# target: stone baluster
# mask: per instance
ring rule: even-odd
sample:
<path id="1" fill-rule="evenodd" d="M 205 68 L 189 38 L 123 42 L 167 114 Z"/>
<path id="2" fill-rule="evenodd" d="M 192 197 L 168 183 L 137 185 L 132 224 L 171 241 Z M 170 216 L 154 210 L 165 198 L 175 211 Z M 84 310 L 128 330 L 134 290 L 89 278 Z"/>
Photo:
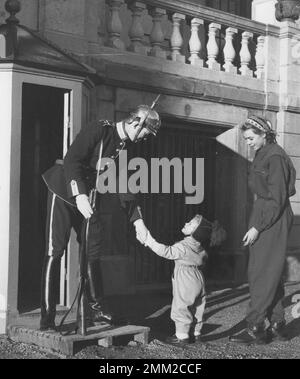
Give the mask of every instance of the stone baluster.
<path id="1" fill-rule="evenodd" d="M 107 5 L 108 4 L 110 12 L 110 18 L 109 18 L 107 27 L 109 38 L 108 36 L 108 41 L 107 45 L 121 50 L 125 50 L 125 46 L 124 42 L 120 38 L 123 26 L 120 17 L 120 10 L 123 4 L 124 4 L 124 0 L 106 0 Z"/>
<path id="2" fill-rule="evenodd" d="M 180 27 L 182 20 L 185 20 L 186 16 L 182 14 L 176 13 L 175 12 L 172 16 L 173 26 L 171 38 L 170 40 L 171 44 L 171 48 L 172 52 L 171 57 L 173 61 L 179 61 L 185 63 L 185 56 L 182 55 L 180 51 L 183 43 L 183 39 L 181 34 Z"/>
<path id="3" fill-rule="evenodd" d="M 189 59 L 191 65 L 195 65 L 198 66 L 203 67 L 203 59 L 200 58 L 199 55 L 201 52 L 201 41 L 199 37 L 199 27 L 204 24 L 204 21 L 198 18 L 193 18 L 191 21 L 191 36 L 189 42 L 189 46 L 191 55 Z"/>
<path id="4" fill-rule="evenodd" d="M 155 7 L 151 7 L 149 11 L 149 15 L 150 14 L 152 18 L 153 24 L 152 30 L 150 36 L 151 45 L 152 47 L 149 55 L 151 56 L 165 58 L 166 60 L 167 55 L 165 50 L 162 48 L 164 40 L 164 34 L 162 28 L 162 21 L 164 17 L 166 14 L 166 10 L 159 8 Z"/>
<path id="5" fill-rule="evenodd" d="M 226 72 L 230 73 L 237 74 L 237 67 L 235 67 L 233 63 L 236 56 L 236 53 L 233 44 L 233 39 L 235 34 L 239 31 L 235 28 L 229 27 L 226 29 L 225 44 L 223 51 L 224 55 L 225 63 L 223 66 Z"/>
<path id="6" fill-rule="evenodd" d="M 147 54 L 147 49 L 143 42 L 144 35 L 144 31 L 142 23 L 141 18 L 143 12 L 146 8 L 145 4 L 141 2 L 130 2 L 128 7 L 132 12 L 132 22 L 131 26 L 129 30 L 129 35 L 131 42 L 131 43 L 128 49 L 130 51 L 141 54 Z"/>
<path id="7" fill-rule="evenodd" d="M 216 61 L 219 51 L 219 49 L 218 44 L 216 39 L 217 37 L 217 30 L 221 30 L 221 25 L 216 23 L 210 23 L 209 26 L 209 34 L 208 32 L 209 39 L 207 45 L 207 54 L 208 58 L 207 63 L 209 69 L 216 70 L 220 70 L 220 64 Z"/>
<path id="8" fill-rule="evenodd" d="M 247 32 L 246 31 L 242 33 L 242 44 L 240 52 L 240 60 L 241 62 L 240 73 L 245 76 L 253 76 L 253 73 L 251 69 L 250 71 L 249 65 L 251 61 L 251 55 L 249 49 L 249 40 L 253 37 L 253 33 Z"/>
<path id="9" fill-rule="evenodd" d="M 255 58 L 256 62 L 256 77 L 260 79 L 263 79 L 264 75 L 265 61 L 265 37 L 263 36 L 259 36 L 257 40 L 257 46 Z"/>

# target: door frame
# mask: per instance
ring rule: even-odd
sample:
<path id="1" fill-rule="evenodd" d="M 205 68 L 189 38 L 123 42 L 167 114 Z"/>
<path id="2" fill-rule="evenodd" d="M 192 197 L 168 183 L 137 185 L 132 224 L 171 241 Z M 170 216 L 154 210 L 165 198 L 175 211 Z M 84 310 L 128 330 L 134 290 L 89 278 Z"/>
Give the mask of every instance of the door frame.
<path id="1" fill-rule="evenodd" d="M 7 94 L 7 96 L 11 95 L 11 107 L 8 111 L 9 113 L 6 118 L 10 120 L 6 133 L 10 143 L 10 161 L 8 166 L 9 171 L 8 198 L 9 228 L 9 234 L 5 237 L 7 240 L 8 251 L 3 253 L 8 255 L 2 259 L 7 265 L 7 281 L 5 285 L 6 289 L 7 298 L 4 297 L 7 315 L 6 323 L 15 318 L 19 315 L 18 308 L 18 296 L 19 248 L 20 218 L 20 175 L 21 141 L 22 105 L 22 88 L 24 83 L 42 85 L 60 88 L 70 91 L 71 96 L 70 105 L 70 110 L 71 139 L 80 131 L 82 124 L 82 115 L 83 107 L 82 100 L 83 88 L 89 89 L 93 86 L 91 82 L 81 77 L 28 68 L 13 64 L 2 64 L 0 70 L 11 79 L 11 94 Z M 69 266 L 66 305 L 70 306 L 72 300 L 75 294 L 77 284 L 78 254 L 69 254 Z M 78 245 L 73 235 L 70 242 L 70 249 L 78 251 Z"/>

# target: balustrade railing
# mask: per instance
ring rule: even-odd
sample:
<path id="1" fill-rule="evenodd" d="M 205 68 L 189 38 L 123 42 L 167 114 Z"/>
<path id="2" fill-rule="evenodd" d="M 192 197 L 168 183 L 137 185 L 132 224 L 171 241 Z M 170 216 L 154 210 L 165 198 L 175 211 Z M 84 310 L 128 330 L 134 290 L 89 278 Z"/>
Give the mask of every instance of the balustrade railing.
<path id="1" fill-rule="evenodd" d="M 218 71 L 224 71 L 229 73 L 258 78 L 263 78 L 265 65 L 265 45 L 266 25 L 197 4 L 196 0 L 144 0 L 140 1 L 124 0 L 106 0 L 108 16 L 107 29 L 107 40 L 106 45 L 117 49 L 129 51 L 144 55 L 166 59 Z M 278 34 L 276 27 L 271 30 L 269 25 L 268 33 Z"/>

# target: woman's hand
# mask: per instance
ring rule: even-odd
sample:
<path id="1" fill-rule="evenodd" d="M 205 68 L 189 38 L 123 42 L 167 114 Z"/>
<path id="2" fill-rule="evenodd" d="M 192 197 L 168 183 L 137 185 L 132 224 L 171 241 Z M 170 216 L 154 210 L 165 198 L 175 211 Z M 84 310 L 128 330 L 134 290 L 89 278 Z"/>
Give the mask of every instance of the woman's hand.
<path id="1" fill-rule="evenodd" d="M 244 246 L 253 245 L 254 243 L 257 239 L 259 235 L 259 233 L 256 228 L 252 227 L 253 228 L 250 228 L 243 238 Z"/>

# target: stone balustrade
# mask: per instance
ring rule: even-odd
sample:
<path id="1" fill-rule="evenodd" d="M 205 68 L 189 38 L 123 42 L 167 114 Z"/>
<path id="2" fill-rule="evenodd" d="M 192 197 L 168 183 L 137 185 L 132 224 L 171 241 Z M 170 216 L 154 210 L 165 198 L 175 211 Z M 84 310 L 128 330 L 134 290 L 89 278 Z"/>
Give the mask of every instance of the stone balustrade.
<path id="1" fill-rule="evenodd" d="M 141 1 L 123 0 L 106 0 L 108 18 L 107 25 L 107 36 L 105 45 L 121 50 L 178 62 L 206 68 L 210 70 L 219 71 L 261 79 L 264 77 L 265 61 L 265 42 L 266 30 L 270 33 L 270 28 L 266 29 L 266 25 L 197 4 L 196 0 L 145 0 Z"/>

